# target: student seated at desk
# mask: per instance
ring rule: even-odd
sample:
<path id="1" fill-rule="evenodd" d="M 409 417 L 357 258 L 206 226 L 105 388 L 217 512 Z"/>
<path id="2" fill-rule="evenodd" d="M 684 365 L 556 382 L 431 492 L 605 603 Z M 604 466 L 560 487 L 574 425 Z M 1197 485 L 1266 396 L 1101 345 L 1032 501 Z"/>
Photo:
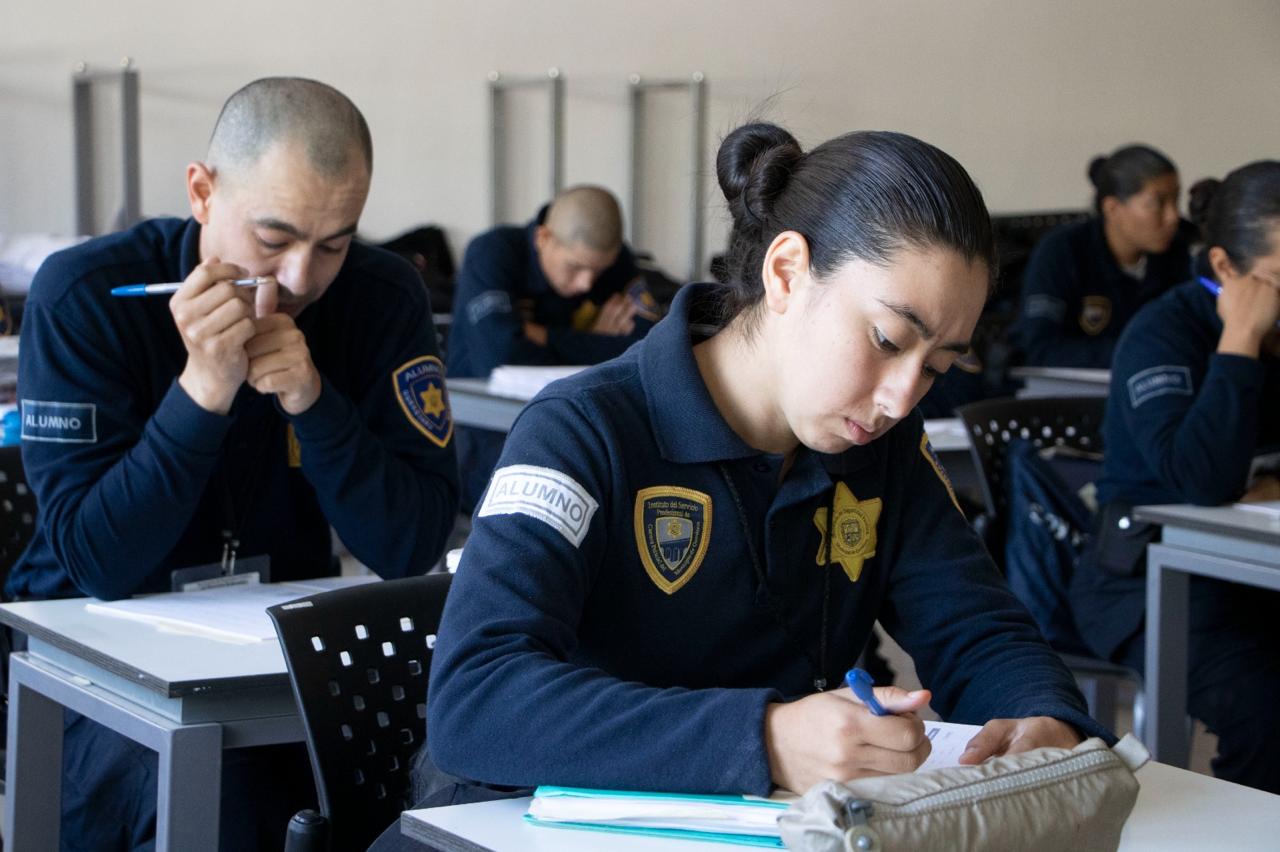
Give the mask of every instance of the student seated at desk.
<path id="1" fill-rule="evenodd" d="M 475 238 L 467 247 L 457 281 L 453 322 L 448 345 L 449 376 L 457 378 L 484 378 L 501 365 L 594 365 L 620 355 L 653 326 L 657 308 L 622 237 L 622 216 L 616 200 L 605 188 L 580 185 L 560 193 L 528 226 L 499 226 Z M 501 432 L 465 427 L 458 430 L 462 485 L 462 510 L 469 514 L 478 502 L 507 437 Z"/>
<path id="2" fill-rule="evenodd" d="M 1030 366 L 1108 368 L 1120 332 L 1139 308 L 1186 278 L 1190 267 L 1188 244 L 1191 225 L 1180 226 L 1178 211 L 1179 179 L 1175 165 L 1164 155 L 1148 146 L 1132 145 L 1091 161 L 1087 174 L 1095 189 L 1095 218 L 1064 225 L 1048 233 L 1035 248 L 1023 275 L 1020 315 L 1011 335 Z"/>
<path id="3" fill-rule="evenodd" d="M 851 132 L 805 153 L 790 133 L 772 124 L 751 124 L 730 133 L 721 147 L 716 171 L 733 215 L 730 286 L 693 284 L 681 289 L 667 317 L 624 357 L 549 387 L 518 419 L 481 505 L 446 607 L 433 660 L 428 725 L 431 758 L 444 774 L 497 785 L 556 784 L 653 790 L 768 794 L 775 786 L 801 791 L 822 779 L 912 771 L 930 751 L 917 711 L 930 702 L 948 719 L 986 724 L 965 753 L 967 762 L 1044 745 L 1073 746 L 1083 734 L 1108 736 L 1087 714 L 1071 677 L 1009 591 L 958 508 L 914 407 L 929 385 L 965 351 L 992 279 L 994 244 L 984 200 L 962 167 L 943 152 L 907 135 Z M 841 685 L 878 619 L 912 656 L 929 691 L 878 687 L 879 700 L 895 714 L 876 718 Z M 433 801 L 441 805 L 458 792 L 446 787 Z"/>
<path id="4" fill-rule="evenodd" d="M 336 574 L 331 525 L 358 559 L 386 578 L 422 573 L 438 558 L 456 512 L 457 473 L 436 339 L 425 293 L 412 267 L 388 253 L 352 242 L 371 181 L 372 147 L 366 123 L 354 104 L 328 85 L 292 77 L 251 82 L 228 99 L 214 129 L 207 158 L 186 167 L 192 219 L 156 219 L 53 255 L 40 269 L 27 300 L 20 367 L 24 465 L 39 506 L 34 540 L 7 580 L 6 596 L 23 599 L 89 595 L 105 599 L 169 589 L 174 569 L 266 554 L 275 581 Z M 133 848 L 154 840 L 156 754 L 74 713 L 66 714 L 62 848 L 104 850 Z M 290 791 L 314 802 L 305 753 L 290 746 L 250 768 L 230 759 L 224 774 L 223 849 L 280 848 L 292 805 L 257 820 L 266 803 Z M 118 285 L 181 281 L 173 297 L 121 298 L 110 293 Z M 268 276 L 257 289 L 233 286 L 231 279 Z M 297 771 L 280 781 L 277 766 Z"/>
<path id="5" fill-rule="evenodd" d="M 1199 261 L 1198 275 L 1140 311 L 1121 338 L 1116 352 L 1104 428 L 1106 451 L 1098 492 L 1100 507 L 1097 531 L 1074 575 L 1071 596 L 1079 632 L 1097 654 L 1140 670 L 1144 669 L 1145 546 L 1159 531 L 1129 517 L 1133 505 L 1185 503 L 1212 505 L 1239 500 L 1280 499 L 1280 482 L 1267 474 L 1250 483 L 1251 458 L 1259 448 L 1280 444 L 1280 241 L 1280 162 L 1267 160 L 1237 169 L 1216 188 L 1205 223 L 1206 249 Z M 1280 731 L 1276 724 L 1276 707 L 1280 705 L 1280 594 L 1194 576 L 1190 579 L 1189 712 L 1218 735 L 1219 752 L 1212 765 L 1216 776 L 1280 794 Z"/>

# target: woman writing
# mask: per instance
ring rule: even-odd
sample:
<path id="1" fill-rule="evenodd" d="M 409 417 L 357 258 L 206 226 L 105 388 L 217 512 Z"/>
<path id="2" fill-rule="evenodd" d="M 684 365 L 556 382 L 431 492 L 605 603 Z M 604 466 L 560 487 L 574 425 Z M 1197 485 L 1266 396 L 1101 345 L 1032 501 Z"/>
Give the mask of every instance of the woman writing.
<path id="1" fill-rule="evenodd" d="M 781 127 L 756 123 L 734 131 L 721 146 L 716 170 L 734 218 L 729 257 L 732 286 L 690 285 L 681 290 L 667 318 L 624 356 L 546 389 L 518 419 L 480 507 L 446 608 L 433 661 L 429 718 L 431 757 L 443 772 L 491 784 L 523 786 L 543 783 L 656 790 L 766 794 L 775 786 L 801 791 L 822 779 L 911 771 L 929 754 L 918 711 L 929 702 L 946 718 L 986 725 L 969 745 L 966 762 L 1043 745 L 1071 746 L 1101 729 L 1087 716 L 1073 680 L 1008 591 L 955 504 L 913 408 L 932 382 L 965 350 L 993 278 L 993 239 L 982 197 L 960 165 L 936 148 L 899 133 L 851 133 L 806 153 Z M 928 691 L 879 687 L 879 699 L 894 715 L 875 717 L 840 685 L 878 619 L 912 655 Z"/>

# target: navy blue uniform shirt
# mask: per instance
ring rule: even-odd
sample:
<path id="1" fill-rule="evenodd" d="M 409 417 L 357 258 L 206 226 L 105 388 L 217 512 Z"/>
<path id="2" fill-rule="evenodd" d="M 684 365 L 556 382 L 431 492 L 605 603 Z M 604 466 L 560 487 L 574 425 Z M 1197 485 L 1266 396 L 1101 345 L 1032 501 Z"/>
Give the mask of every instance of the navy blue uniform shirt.
<path id="1" fill-rule="evenodd" d="M 1140 307 L 1187 278 L 1191 266 L 1185 231 L 1181 230 L 1167 251 L 1147 256 L 1146 272 L 1140 281 L 1121 270 L 1107 244 L 1101 219 L 1095 218 L 1063 225 L 1046 234 L 1035 248 L 1023 276 L 1020 316 L 1013 332 L 1015 342 L 1024 353 L 1028 366 L 1107 368 L 1120 333 Z"/>
<path id="2" fill-rule="evenodd" d="M 331 288 L 296 319 L 322 379 L 322 394 L 307 412 L 287 416 L 271 397 L 242 386 L 227 417 L 201 409 L 176 382 L 187 356 L 165 298 L 112 298 L 108 289 L 124 283 L 183 281 L 198 264 L 200 225 L 193 220 L 157 219 L 50 256 L 33 281 L 22 328 L 19 386 L 23 421 L 23 462 L 39 506 L 33 543 L 8 577 L 9 597 L 42 598 L 86 594 L 106 599 L 168 588 L 171 570 L 220 560 L 225 529 L 235 531 L 241 557 L 267 553 L 275 581 L 323 575 L 333 572 L 330 524 L 357 558 L 386 578 L 422 573 L 438 558 L 456 511 L 457 472 L 443 379 L 426 293 L 412 268 L 390 254 L 355 242 Z"/>
<path id="3" fill-rule="evenodd" d="M 1115 503 L 1130 505 L 1187 503 L 1214 505 L 1237 500 L 1246 490 L 1252 459 L 1258 449 L 1280 443 L 1280 360 L 1265 355 L 1260 359 L 1216 352 L 1223 328 L 1214 297 L 1195 281 L 1180 285 L 1141 310 L 1123 333 L 1116 350 L 1104 425 L 1105 457 L 1097 494 L 1100 505 Z M 1077 624 L 1095 652 L 1108 656 L 1142 626 L 1146 603 L 1146 574 L 1114 577 L 1091 560 L 1081 560 L 1070 592 Z"/>
<path id="4" fill-rule="evenodd" d="M 429 719 L 431 757 L 441 771 L 464 778 L 502 785 L 556 784 L 639 789 L 766 794 L 772 787 L 764 738 L 765 705 L 810 693 L 818 676 L 834 687 L 858 657 L 877 617 L 911 655 L 940 712 L 951 720 L 976 723 L 999 717 L 1056 716 L 1088 734 L 1107 735 L 1087 714 L 1073 680 L 1006 586 L 958 509 L 914 414 L 873 444 L 828 457 L 801 448 L 780 484 L 781 459 L 746 445 L 719 414 L 697 368 L 691 345 L 715 331 L 704 325 L 710 286 L 682 288 L 665 320 L 621 358 L 549 387 L 521 413 L 479 508 L 445 611 L 433 659 Z M 832 565 L 820 564 L 823 528 L 837 529 Z M 828 634 L 820 636 L 824 595 L 828 601 Z"/>
<path id="5" fill-rule="evenodd" d="M 450 376 L 484 378 L 500 365 L 593 365 L 615 357 L 646 333 L 656 317 L 656 304 L 642 282 L 630 250 L 624 245 L 613 265 L 602 272 L 587 294 L 566 299 L 555 292 L 543 273 L 533 238 L 537 227 L 545 220 L 547 207 L 527 226 L 499 226 L 474 238 L 468 246 L 457 278 L 454 314 L 448 342 L 448 364 Z M 627 291 L 637 303 L 634 332 L 626 336 L 597 335 L 589 331 L 600 307 L 611 295 Z M 547 346 L 541 346 L 525 338 L 523 327 L 525 319 L 547 327 Z M 522 311 L 524 301 L 529 304 L 528 317 Z"/>

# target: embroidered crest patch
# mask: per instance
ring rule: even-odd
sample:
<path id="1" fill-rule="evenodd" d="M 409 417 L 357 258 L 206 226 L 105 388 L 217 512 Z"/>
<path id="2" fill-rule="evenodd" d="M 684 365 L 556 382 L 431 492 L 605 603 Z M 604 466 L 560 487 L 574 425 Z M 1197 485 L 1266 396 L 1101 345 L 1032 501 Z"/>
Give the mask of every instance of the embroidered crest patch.
<path id="1" fill-rule="evenodd" d="M 712 504 L 709 495 L 695 490 L 674 486 L 656 486 L 637 491 L 634 512 L 634 530 L 639 553 L 646 572 L 657 587 L 670 596 L 690 581 L 702 563 L 708 548 L 712 523 Z"/>
<path id="2" fill-rule="evenodd" d="M 436 445 L 443 448 L 448 444 L 453 432 L 453 424 L 446 396 L 444 380 L 444 368 L 439 358 L 432 356 L 423 356 L 405 363 L 393 372 L 392 379 L 398 402 L 410 422 Z"/>
<path id="3" fill-rule="evenodd" d="M 1110 299 L 1102 296 L 1085 296 L 1079 320 L 1082 330 L 1089 335 L 1096 335 L 1102 332 L 1109 324 L 1112 314 L 1112 304 Z"/>
<path id="4" fill-rule="evenodd" d="M 591 330 L 600 312 L 600 306 L 588 299 L 583 301 L 577 309 L 571 314 L 571 327 L 576 331 L 587 332 Z"/>
<path id="5" fill-rule="evenodd" d="M 876 527 L 883 506 L 880 498 L 859 501 L 843 481 L 836 485 L 831 515 L 834 536 L 828 533 L 828 507 L 824 505 L 815 510 L 814 521 L 820 533 L 816 564 L 828 565 L 828 538 L 830 561 L 839 563 L 852 583 L 859 579 L 864 562 L 875 555 L 877 539 Z"/>
<path id="6" fill-rule="evenodd" d="M 301 446 L 295 432 L 293 424 L 291 423 L 287 425 L 286 435 L 287 455 L 287 461 L 290 468 L 301 468 Z"/>

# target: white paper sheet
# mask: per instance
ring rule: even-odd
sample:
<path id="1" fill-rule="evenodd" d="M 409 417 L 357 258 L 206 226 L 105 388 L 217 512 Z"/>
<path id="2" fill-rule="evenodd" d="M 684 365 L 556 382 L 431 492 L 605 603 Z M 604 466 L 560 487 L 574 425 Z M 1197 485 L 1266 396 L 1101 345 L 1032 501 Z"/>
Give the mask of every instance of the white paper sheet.
<path id="1" fill-rule="evenodd" d="M 200 591 L 158 594 L 111 602 L 93 601 L 85 604 L 86 610 L 96 614 L 150 623 L 163 632 L 199 635 L 225 642 L 246 643 L 275 640 L 276 632 L 266 609 L 270 606 L 329 590 L 379 579 L 371 575 L 367 577 L 333 577 L 273 584 L 249 584 L 216 588 Z"/>

